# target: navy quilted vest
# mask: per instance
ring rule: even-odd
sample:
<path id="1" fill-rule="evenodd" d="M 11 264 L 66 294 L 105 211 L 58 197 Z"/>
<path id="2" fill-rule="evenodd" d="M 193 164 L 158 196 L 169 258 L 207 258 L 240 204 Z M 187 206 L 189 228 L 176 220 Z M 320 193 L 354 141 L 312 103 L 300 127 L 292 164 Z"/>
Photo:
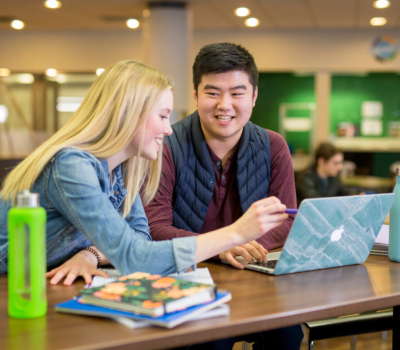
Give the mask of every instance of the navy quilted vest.
<path id="1" fill-rule="evenodd" d="M 173 227 L 199 233 L 202 227 L 213 195 L 215 178 L 214 167 L 202 131 L 197 111 L 181 121 L 172 125 L 173 134 L 165 139 L 171 151 L 175 166 L 176 181 L 173 196 Z M 248 122 L 245 126 L 239 143 L 237 163 L 237 181 L 241 206 L 243 213 L 248 209 L 253 202 L 268 196 L 271 168 L 270 145 L 268 131 Z"/>

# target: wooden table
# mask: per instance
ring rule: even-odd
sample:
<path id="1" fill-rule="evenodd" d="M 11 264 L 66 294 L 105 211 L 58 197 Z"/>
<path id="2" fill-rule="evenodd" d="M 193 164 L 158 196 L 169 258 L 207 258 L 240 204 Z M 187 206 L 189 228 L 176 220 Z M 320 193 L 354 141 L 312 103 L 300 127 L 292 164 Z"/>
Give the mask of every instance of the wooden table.
<path id="1" fill-rule="evenodd" d="M 82 280 L 69 287 L 48 285 L 48 298 L 49 310 L 47 316 L 32 320 L 19 320 L 9 318 L 7 314 L 7 276 L 0 276 L 0 349 L 77 349 L 81 350 L 92 349 L 160 349 L 180 346 L 293 325 L 309 321 L 395 306 L 394 311 L 395 328 L 400 329 L 400 264 L 389 262 L 387 257 L 370 256 L 365 264 L 338 268 L 278 276 L 271 276 L 247 270 L 237 270 L 227 265 L 208 263 L 199 264 L 199 267 L 208 267 L 219 288 L 230 290 L 233 296 L 230 315 L 187 323 L 170 330 L 154 327 L 131 330 L 109 320 L 99 318 L 78 316 L 56 313 L 53 304 L 71 299 L 83 286 Z M 394 342 L 393 349 L 399 349 L 397 331 L 393 335 Z"/>

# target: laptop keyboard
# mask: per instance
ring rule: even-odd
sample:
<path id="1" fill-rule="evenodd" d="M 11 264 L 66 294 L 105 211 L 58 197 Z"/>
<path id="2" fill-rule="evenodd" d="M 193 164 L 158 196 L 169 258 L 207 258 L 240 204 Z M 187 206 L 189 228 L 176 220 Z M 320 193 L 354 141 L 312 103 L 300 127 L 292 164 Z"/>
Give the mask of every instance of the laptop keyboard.
<path id="1" fill-rule="evenodd" d="M 279 260 L 269 260 L 265 262 L 257 262 L 251 263 L 248 265 L 253 265 L 267 268 L 274 269 L 278 261 Z"/>

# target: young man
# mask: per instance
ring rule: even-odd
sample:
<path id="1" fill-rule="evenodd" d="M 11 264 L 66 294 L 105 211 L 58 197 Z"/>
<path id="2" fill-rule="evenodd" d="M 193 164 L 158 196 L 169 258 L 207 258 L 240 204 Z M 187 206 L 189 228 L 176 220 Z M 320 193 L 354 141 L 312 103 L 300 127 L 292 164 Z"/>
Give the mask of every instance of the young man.
<path id="1" fill-rule="evenodd" d="M 343 167 L 343 154 L 339 149 L 328 143 L 322 143 L 317 149 L 315 153 L 315 164 L 300 174 L 297 184 L 297 193 L 298 203 L 307 198 L 329 197 L 336 196 L 344 196 L 352 194 L 349 190 L 346 189 L 338 177 L 339 173 Z"/>
<path id="2" fill-rule="evenodd" d="M 276 196 L 289 208 L 296 207 L 296 197 L 292 164 L 287 144 L 279 134 L 259 127 L 249 121 L 257 98 L 258 71 L 253 58 L 247 50 L 238 45 L 227 43 L 218 43 L 204 46 L 197 55 L 193 67 L 194 98 L 198 110 L 173 126 L 173 134 L 165 139 L 163 151 L 163 171 L 158 195 L 145 209 L 149 221 L 150 231 L 154 240 L 163 240 L 206 233 L 230 225 L 242 216 L 253 202 L 269 196 Z M 224 260 L 238 268 L 244 267 L 234 259 L 239 255 L 249 261 L 265 259 L 265 250 L 283 246 L 294 218 L 290 215 L 288 219 L 278 227 L 268 232 L 260 239 L 221 253 L 215 260 Z M 303 335 L 299 325 L 282 329 L 245 336 L 246 341 L 255 343 L 252 349 L 299 349 Z M 231 338 L 209 344 L 205 348 L 227 349 L 232 347 L 234 342 L 241 339 Z"/>
<path id="3" fill-rule="evenodd" d="M 152 203 L 145 208 L 153 240 L 163 240 L 206 233 L 232 224 L 246 211 L 253 202 L 269 196 L 276 196 L 289 208 L 296 207 L 296 200 L 293 169 L 289 151 L 285 141 L 278 133 L 260 128 L 249 121 L 257 98 L 258 71 L 253 58 L 248 51 L 239 45 L 221 43 L 208 45 L 201 49 L 195 60 L 193 68 L 194 97 L 198 110 L 183 120 L 173 125 L 173 134 L 166 138 L 163 150 L 163 173 L 158 194 Z M 278 227 L 268 232 L 256 242 L 230 249 L 214 259 L 226 260 L 239 269 L 243 267 L 233 258 L 239 254 L 251 262 L 254 256 L 258 261 L 264 249 L 271 249 L 283 246 L 295 217 L 290 214 L 288 220 Z"/>

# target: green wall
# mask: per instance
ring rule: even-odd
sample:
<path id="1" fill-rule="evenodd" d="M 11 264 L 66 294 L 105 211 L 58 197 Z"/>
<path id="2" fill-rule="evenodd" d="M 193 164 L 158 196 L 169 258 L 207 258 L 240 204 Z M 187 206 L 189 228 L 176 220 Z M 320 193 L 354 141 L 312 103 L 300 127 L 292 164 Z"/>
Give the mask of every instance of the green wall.
<path id="1" fill-rule="evenodd" d="M 279 104 L 284 103 L 315 102 L 314 85 L 314 76 L 297 76 L 291 73 L 260 73 L 259 80 L 259 89 L 258 98 L 252 114 L 251 121 L 260 126 L 278 132 L 279 128 Z M 293 133 L 287 133 L 287 142 L 295 151 L 308 152 L 309 144 L 309 134 L 305 132 Z M 290 117 L 293 113 L 297 116 L 306 116 L 303 111 L 291 111 Z"/>
<path id="2" fill-rule="evenodd" d="M 388 177 L 391 175 L 390 172 L 390 166 L 394 163 L 398 161 L 400 161 L 400 154 L 398 153 L 380 153 L 376 152 L 378 153 L 373 153 L 372 163 L 373 163 L 372 171 L 372 175 L 375 176 L 384 177 Z"/>
<path id="3" fill-rule="evenodd" d="M 383 130 L 381 137 L 388 137 L 388 123 L 391 121 L 400 121 L 400 75 L 396 73 L 371 73 L 365 76 L 333 75 L 332 80 L 331 107 L 330 106 L 331 120 L 331 133 L 336 135 L 338 122 L 351 122 L 359 127 L 361 124 L 361 106 L 363 101 L 381 101 L 383 105 L 383 118 L 382 116 Z"/>

